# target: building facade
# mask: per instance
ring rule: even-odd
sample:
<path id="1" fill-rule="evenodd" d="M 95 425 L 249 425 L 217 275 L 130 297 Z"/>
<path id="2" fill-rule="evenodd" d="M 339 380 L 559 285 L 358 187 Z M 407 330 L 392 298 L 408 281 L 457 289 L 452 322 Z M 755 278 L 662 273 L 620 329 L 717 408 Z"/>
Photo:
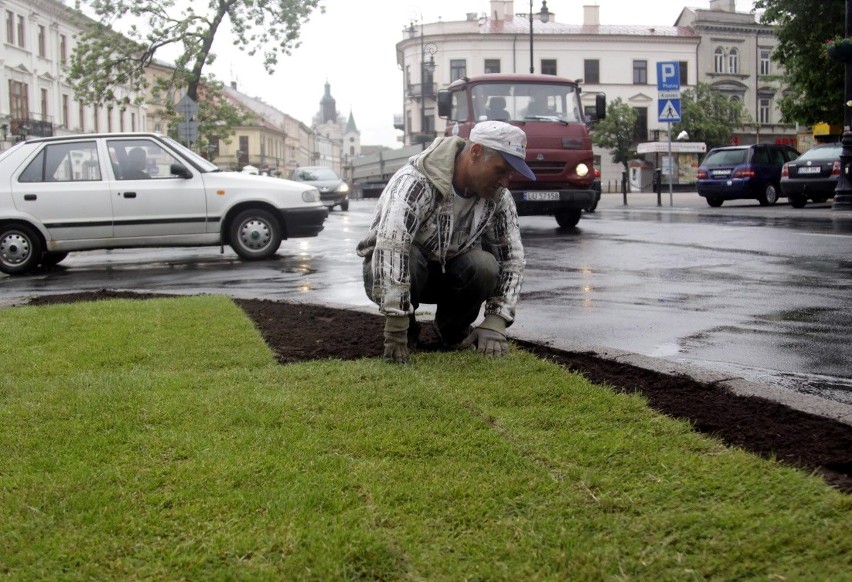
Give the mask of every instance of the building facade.
<path id="1" fill-rule="evenodd" d="M 2 33 L 3 41 L 0 45 L 0 62 L 2 69 L 0 84 L 0 126 L 3 149 L 7 148 L 14 141 L 29 136 L 47 136 L 73 133 L 143 131 L 148 131 L 145 105 L 131 105 L 121 108 L 96 106 L 77 101 L 66 79 L 66 72 L 75 44 L 74 36 L 80 31 L 79 23 L 81 15 L 58 0 L 5 0 L 2 4 L 2 13 L 5 25 Z"/>
<path id="2" fill-rule="evenodd" d="M 735 13 L 733 0 L 711 0 L 709 10 L 684 9 L 674 26 L 601 25 L 598 6 L 584 6 L 583 24 L 559 23 L 557 15 L 543 8 L 537 13 L 516 13 L 513 0 L 491 0 L 489 14 L 468 14 L 464 21 L 411 24 L 403 29 L 403 39 L 396 44 L 398 65 L 403 72 L 402 115 L 396 115 L 395 127 L 404 131 L 405 145 L 428 141 L 445 131 L 445 121 L 437 117 L 436 93 L 460 77 L 491 73 L 541 73 L 581 80 L 584 106 L 593 106 L 596 93 L 605 92 L 609 103 L 618 97 L 637 111 L 636 142 L 666 139 L 669 124 L 658 120 L 656 62 L 678 61 L 682 88 L 694 87 L 698 82 L 708 83 L 743 105 L 751 121 L 735 132 L 737 142 L 795 140 L 796 126 L 781 123 L 776 97 L 784 90 L 777 67 L 770 59 L 776 41 L 772 27 L 758 24 L 753 14 Z M 604 174 L 620 175 L 622 168 L 613 164 L 607 152 L 597 151 Z M 724 57 L 719 71 L 718 51 L 721 47 Z"/>

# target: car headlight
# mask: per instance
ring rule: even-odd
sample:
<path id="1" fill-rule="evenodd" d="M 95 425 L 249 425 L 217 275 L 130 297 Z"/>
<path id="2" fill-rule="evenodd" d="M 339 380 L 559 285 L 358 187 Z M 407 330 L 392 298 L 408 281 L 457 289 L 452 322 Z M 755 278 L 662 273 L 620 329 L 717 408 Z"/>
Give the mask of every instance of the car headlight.
<path id="1" fill-rule="evenodd" d="M 581 163 L 576 166 L 576 170 L 575 170 L 578 177 L 584 177 L 589 174 L 589 168 L 585 163 Z"/>
<path id="2" fill-rule="evenodd" d="M 343 182 L 336 188 L 335 192 L 340 193 L 345 193 L 349 192 L 349 187 L 347 183 Z"/>
<path id="3" fill-rule="evenodd" d="M 320 195 L 318 189 L 312 188 L 302 192 L 302 198 L 304 202 L 309 203 L 314 203 L 320 201 Z"/>

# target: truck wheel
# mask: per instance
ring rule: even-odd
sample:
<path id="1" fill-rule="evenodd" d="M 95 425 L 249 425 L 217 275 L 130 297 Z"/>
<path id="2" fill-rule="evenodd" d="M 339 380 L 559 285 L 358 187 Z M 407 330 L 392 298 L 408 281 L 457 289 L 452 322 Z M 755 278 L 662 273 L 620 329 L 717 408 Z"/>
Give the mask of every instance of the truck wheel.
<path id="1" fill-rule="evenodd" d="M 0 227 L 0 271 L 10 275 L 26 273 L 36 268 L 43 255 L 43 245 L 37 232 L 29 226 L 24 224 L 8 224 Z"/>
<path id="2" fill-rule="evenodd" d="M 259 208 L 250 208 L 239 213 L 230 224 L 230 245 L 241 258 L 249 260 L 265 259 L 274 255 L 281 243 L 282 235 L 280 224 L 271 213 Z"/>
<path id="3" fill-rule="evenodd" d="M 566 229 L 567 228 L 572 228 L 576 226 L 581 218 L 582 214 L 582 209 L 571 209 L 558 212 L 555 214 L 555 218 L 560 228 Z"/>
<path id="4" fill-rule="evenodd" d="M 715 208 L 717 207 L 721 207 L 724 201 L 722 199 L 713 197 L 707 197 L 706 200 L 708 205 Z"/>
<path id="5" fill-rule="evenodd" d="M 778 194 L 775 185 L 771 183 L 767 184 L 763 193 L 759 196 L 758 201 L 761 206 L 771 206 L 776 204 L 778 199 Z"/>
<path id="6" fill-rule="evenodd" d="M 68 256 L 68 252 L 44 252 L 41 261 L 41 265 L 44 267 L 49 267 L 54 266 L 58 264 L 62 261 Z"/>
<path id="7" fill-rule="evenodd" d="M 803 196 L 797 196 L 790 196 L 788 197 L 790 205 L 794 208 L 805 208 L 807 201 L 807 197 Z"/>

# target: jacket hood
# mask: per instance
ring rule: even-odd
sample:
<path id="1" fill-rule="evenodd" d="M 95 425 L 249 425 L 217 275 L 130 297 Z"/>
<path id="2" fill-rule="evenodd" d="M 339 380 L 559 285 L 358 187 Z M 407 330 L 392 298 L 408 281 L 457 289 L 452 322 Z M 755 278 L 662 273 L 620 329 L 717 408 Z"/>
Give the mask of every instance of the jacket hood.
<path id="1" fill-rule="evenodd" d="M 411 157 L 409 161 L 429 180 L 444 197 L 448 197 L 452 192 L 452 181 L 456 158 L 465 146 L 466 141 L 458 136 L 436 138 L 429 147 L 421 153 Z"/>

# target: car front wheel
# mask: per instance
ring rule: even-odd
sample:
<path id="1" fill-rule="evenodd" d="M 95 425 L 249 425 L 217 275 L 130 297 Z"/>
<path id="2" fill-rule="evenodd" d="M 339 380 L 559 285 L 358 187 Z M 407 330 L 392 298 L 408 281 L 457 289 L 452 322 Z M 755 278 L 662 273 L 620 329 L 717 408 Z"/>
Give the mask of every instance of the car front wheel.
<path id="1" fill-rule="evenodd" d="M 761 206 L 771 206 L 776 204 L 778 200 L 778 195 L 777 190 L 774 184 L 770 183 L 771 184 L 767 184 L 763 193 L 758 199 Z"/>
<path id="2" fill-rule="evenodd" d="M 28 225 L 20 224 L 12 224 L 10 225 L 0 226 L 0 271 L 10 275 L 26 273 L 36 268 L 43 255 L 43 245 L 37 232 Z"/>
<path id="3" fill-rule="evenodd" d="M 581 218 L 582 214 L 582 209 L 571 209 L 558 212 L 555 214 L 555 218 L 560 228 L 571 228 L 576 226 Z"/>
<path id="4" fill-rule="evenodd" d="M 341 202 L 340 207 L 341 211 L 348 211 L 349 207 L 349 201 L 348 199 Z"/>
<path id="5" fill-rule="evenodd" d="M 281 243 L 282 235 L 280 224 L 270 212 L 257 208 L 241 211 L 230 224 L 230 245 L 241 258 L 249 260 L 265 259 L 274 255 Z"/>

